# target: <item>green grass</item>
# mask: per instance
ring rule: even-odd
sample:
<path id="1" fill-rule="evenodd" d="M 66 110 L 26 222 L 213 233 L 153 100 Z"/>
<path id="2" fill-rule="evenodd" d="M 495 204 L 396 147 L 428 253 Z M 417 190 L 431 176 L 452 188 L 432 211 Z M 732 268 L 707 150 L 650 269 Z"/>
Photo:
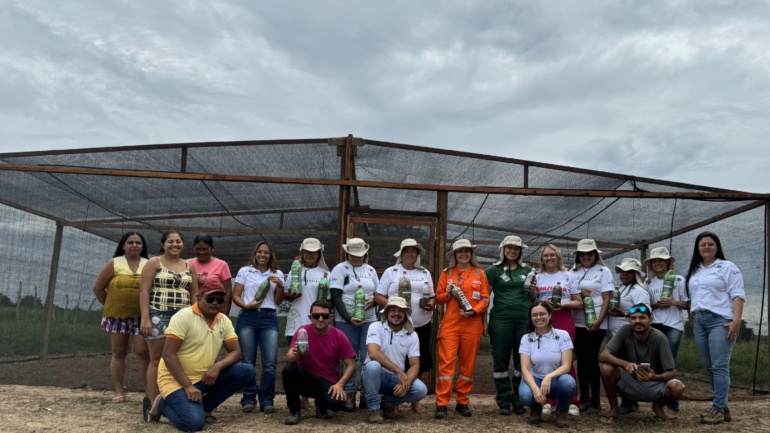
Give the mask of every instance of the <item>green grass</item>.
<path id="1" fill-rule="evenodd" d="M 751 342 L 737 342 L 732 353 L 730 367 L 731 385 L 751 389 L 754 382 L 754 371 L 757 343 L 755 339 Z M 708 381 L 708 377 L 696 345 L 692 338 L 683 337 L 680 347 L 677 362 L 677 370 L 686 373 L 691 377 Z M 768 390 L 768 384 L 770 377 L 768 363 L 768 351 L 767 342 L 765 338 L 760 344 L 757 362 L 756 382 L 758 390 Z"/>

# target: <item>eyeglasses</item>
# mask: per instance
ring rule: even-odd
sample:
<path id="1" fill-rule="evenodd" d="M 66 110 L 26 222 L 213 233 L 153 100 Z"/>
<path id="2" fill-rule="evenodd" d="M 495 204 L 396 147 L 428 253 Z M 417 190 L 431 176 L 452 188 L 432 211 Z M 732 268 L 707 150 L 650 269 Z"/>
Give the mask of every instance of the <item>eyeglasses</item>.
<path id="1" fill-rule="evenodd" d="M 225 298 L 223 295 L 209 295 L 205 297 L 206 302 L 210 304 L 216 303 L 220 304 L 224 304 Z"/>
<path id="2" fill-rule="evenodd" d="M 640 312 L 644 313 L 648 311 L 648 308 L 645 306 L 634 306 L 629 309 L 630 314 L 637 313 L 635 312 Z"/>
<path id="3" fill-rule="evenodd" d="M 316 320 L 322 319 L 325 320 L 329 318 L 331 314 L 327 313 L 314 313 L 310 315 L 312 316 L 311 317 Z"/>
<path id="4" fill-rule="evenodd" d="M 530 315 L 532 318 L 547 317 L 548 315 L 548 313 L 534 313 Z"/>
<path id="5" fill-rule="evenodd" d="M 555 254 L 545 254 L 541 257 L 546 258 L 555 258 L 558 256 Z"/>

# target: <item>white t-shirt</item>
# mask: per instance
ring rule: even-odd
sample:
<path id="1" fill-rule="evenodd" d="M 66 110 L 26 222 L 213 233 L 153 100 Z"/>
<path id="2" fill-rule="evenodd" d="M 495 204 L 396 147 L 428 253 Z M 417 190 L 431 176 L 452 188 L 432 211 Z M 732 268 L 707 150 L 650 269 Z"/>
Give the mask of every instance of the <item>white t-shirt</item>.
<path id="1" fill-rule="evenodd" d="M 394 333 L 390 328 L 388 323 L 379 321 L 370 325 L 367 335 L 366 340 L 367 345 L 374 343 L 380 346 L 380 351 L 392 362 L 399 366 L 405 366 L 405 359 L 411 357 L 420 357 L 419 344 L 419 339 L 416 332 L 409 333 L 403 328 L 399 331 Z M 368 350 L 365 363 L 370 362 Z"/>
<path id="2" fill-rule="evenodd" d="M 628 312 L 631 307 L 638 304 L 644 304 L 649 307 L 651 305 L 649 292 L 634 281 L 631 285 L 621 285 L 618 289 L 621 295 L 620 300 L 620 311 L 624 312 Z M 624 317 L 617 317 L 608 315 L 608 330 L 610 339 L 614 336 L 618 329 L 624 325 L 629 323 L 629 319 Z"/>
<path id="3" fill-rule="evenodd" d="M 612 275 L 609 269 L 604 266 L 598 264 L 588 269 L 580 267 L 571 271 L 576 288 L 579 292 L 583 289 L 587 289 L 591 290 L 591 297 L 593 301 L 597 318 L 599 317 L 601 308 L 603 304 L 602 292 L 612 292 L 614 288 Z M 583 309 L 572 310 L 576 328 L 587 328 Z M 606 319 L 601 324 L 600 329 L 608 329 L 608 324 Z"/>
<path id="4" fill-rule="evenodd" d="M 538 300 L 540 301 L 544 301 L 552 297 L 552 292 L 557 282 L 561 284 L 563 296 L 562 297 L 564 303 L 570 300 L 572 294 L 579 294 L 580 292 L 575 284 L 573 275 L 568 271 L 561 271 L 561 270 L 551 274 L 544 272 L 537 274 Z"/>
<path id="5" fill-rule="evenodd" d="M 292 336 L 300 326 L 311 323 L 309 317 L 311 305 L 317 300 L 318 288 L 318 284 L 322 277 L 326 274 L 328 279 L 329 271 L 321 267 L 309 268 L 303 267 L 300 273 L 302 284 L 302 296 L 293 300 L 287 316 L 285 336 Z M 290 290 L 292 279 L 292 275 L 289 271 L 284 288 L 284 293 L 288 294 Z"/>
<path id="6" fill-rule="evenodd" d="M 379 284 L 379 280 L 375 270 L 373 267 L 365 263 L 358 267 L 354 267 L 347 260 L 334 267 L 330 275 L 330 289 L 338 289 L 342 290 L 342 300 L 349 314 L 352 316 L 355 309 L 355 294 L 360 284 L 364 291 L 367 299 L 373 297 L 376 288 Z M 366 309 L 365 322 L 367 323 L 375 321 L 377 307 Z M 335 317 L 338 322 L 344 320 L 340 314 L 336 311 Z"/>
<path id="7" fill-rule="evenodd" d="M 250 303 L 254 298 L 257 290 L 262 282 L 275 273 L 283 281 L 284 275 L 279 269 L 274 273 L 268 269 L 264 274 L 252 266 L 247 266 L 240 269 L 237 274 L 235 279 L 235 283 L 239 283 L 243 285 L 244 289 L 241 297 L 246 304 Z M 259 308 L 277 309 L 274 298 L 276 283 L 271 281 L 268 293 Z"/>
<path id="8" fill-rule="evenodd" d="M 541 379 L 557 369 L 561 366 L 562 353 L 573 349 L 573 345 L 569 334 L 563 330 L 552 328 L 552 331 L 540 337 L 535 332 L 526 334 L 521 339 L 519 350 L 519 354 L 528 355 L 530 358 L 530 371 L 533 376 Z"/>
<path id="9" fill-rule="evenodd" d="M 423 326 L 431 322 L 432 318 L 432 312 L 426 311 L 419 307 L 420 299 L 426 291 L 431 297 L 435 297 L 435 293 L 432 278 L 428 271 L 419 269 L 405 270 L 400 263 L 389 268 L 384 271 L 380 280 L 376 292 L 386 297 L 398 296 L 398 286 L 400 278 L 404 275 L 404 271 L 411 284 L 411 302 L 412 312 L 411 317 L 415 327 Z"/>
<path id="10" fill-rule="evenodd" d="M 677 329 L 684 332 L 684 323 L 682 310 L 674 306 L 669 307 L 653 309 L 653 323 Z M 652 305 L 656 303 L 660 300 L 664 281 L 656 276 L 655 276 L 647 283 Z M 689 298 L 686 292 L 684 278 L 677 274 L 675 282 L 672 296 L 674 300 L 682 302 L 688 302 Z"/>
<path id="11" fill-rule="evenodd" d="M 691 299 L 691 311 L 694 313 L 701 310 L 710 311 L 730 320 L 734 319 L 733 308 L 733 298 L 739 297 L 745 300 L 744 286 L 741 272 L 734 263 L 724 260 L 718 259 L 705 269 L 702 263 L 690 277 L 689 288 Z"/>

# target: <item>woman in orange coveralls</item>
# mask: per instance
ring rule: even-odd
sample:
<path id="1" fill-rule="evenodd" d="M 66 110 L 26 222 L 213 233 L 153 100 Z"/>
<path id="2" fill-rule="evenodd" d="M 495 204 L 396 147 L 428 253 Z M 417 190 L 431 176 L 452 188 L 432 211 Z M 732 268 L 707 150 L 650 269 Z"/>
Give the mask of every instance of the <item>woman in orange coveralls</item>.
<path id="1" fill-rule="evenodd" d="M 436 292 L 436 299 L 439 304 L 447 304 L 438 335 L 438 369 L 436 385 L 436 419 L 445 419 L 452 390 L 452 383 L 455 373 L 455 363 L 459 353 L 459 373 L 456 386 L 456 410 L 461 416 L 471 417 L 468 394 L 472 390 L 474 369 L 483 329 L 482 318 L 489 305 L 489 285 L 485 274 L 478 264 L 474 250 L 477 246 L 462 238 L 456 241 L 447 255 L 450 264 L 441 274 Z M 459 303 L 453 299 L 452 290 L 461 290 L 473 309 L 466 312 L 461 309 Z"/>

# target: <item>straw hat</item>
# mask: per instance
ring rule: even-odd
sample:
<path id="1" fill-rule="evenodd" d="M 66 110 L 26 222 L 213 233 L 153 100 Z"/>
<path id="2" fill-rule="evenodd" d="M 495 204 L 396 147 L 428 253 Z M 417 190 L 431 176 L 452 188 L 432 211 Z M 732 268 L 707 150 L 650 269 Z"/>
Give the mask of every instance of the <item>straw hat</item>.
<path id="1" fill-rule="evenodd" d="M 645 260 L 645 263 L 649 263 L 649 261 L 654 259 L 669 260 L 671 261 L 671 263 L 675 262 L 675 258 L 669 255 L 668 249 L 664 247 L 659 247 L 651 250 L 650 257 Z"/>
<path id="2" fill-rule="evenodd" d="M 328 271 L 329 269 L 325 262 L 323 253 L 324 249 L 324 245 L 318 239 L 314 238 L 307 238 L 302 241 L 299 251 L 300 251 L 299 261 L 305 266 L 304 260 L 302 256 L 302 250 L 312 252 L 320 251 L 318 260 L 317 265 L 322 268 Z"/>
<path id="3" fill-rule="evenodd" d="M 472 245 L 470 241 L 465 239 L 459 239 L 452 244 L 452 249 L 446 253 L 446 257 L 449 261 L 449 265 L 448 268 L 452 268 L 457 264 L 455 256 L 455 251 L 459 249 L 470 248 L 472 252 L 470 264 L 475 267 L 480 267 L 477 260 L 475 252 L 477 245 Z"/>
<path id="4" fill-rule="evenodd" d="M 380 314 L 382 318 L 383 322 L 387 322 L 387 310 L 391 307 L 397 307 L 406 310 L 406 319 L 403 326 L 409 334 L 410 333 L 414 332 L 414 326 L 411 317 L 412 310 L 403 297 L 389 297 L 387 304 L 380 310 Z"/>
<path id="5" fill-rule="evenodd" d="M 397 259 L 396 265 L 402 263 L 401 257 L 403 250 L 408 247 L 415 247 L 418 251 L 418 255 L 414 267 L 421 269 L 420 262 L 421 256 L 425 254 L 425 250 L 416 240 L 409 238 L 402 240 L 399 251 L 394 254 Z"/>
<path id="6" fill-rule="evenodd" d="M 641 268 L 641 263 L 637 260 L 633 258 L 624 258 L 621 263 L 622 264 L 615 266 L 616 272 L 621 271 L 634 271 L 636 281 L 639 286 L 644 288 L 643 279 L 645 275 Z"/>
<path id="7" fill-rule="evenodd" d="M 513 246 L 517 246 L 523 249 L 528 248 L 528 246 L 522 242 L 521 238 L 517 236 L 512 235 L 505 237 L 499 246 L 500 254 L 500 259 L 492 264 L 497 265 L 501 264 L 505 260 L 504 253 L 504 247 L 509 245 Z"/>
<path id="8" fill-rule="evenodd" d="M 359 238 L 351 238 L 347 240 L 347 243 L 342 245 L 343 248 L 346 253 L 357 257 L 361 257 L 367 254 L 370 247 L 363 239 Z"/>

